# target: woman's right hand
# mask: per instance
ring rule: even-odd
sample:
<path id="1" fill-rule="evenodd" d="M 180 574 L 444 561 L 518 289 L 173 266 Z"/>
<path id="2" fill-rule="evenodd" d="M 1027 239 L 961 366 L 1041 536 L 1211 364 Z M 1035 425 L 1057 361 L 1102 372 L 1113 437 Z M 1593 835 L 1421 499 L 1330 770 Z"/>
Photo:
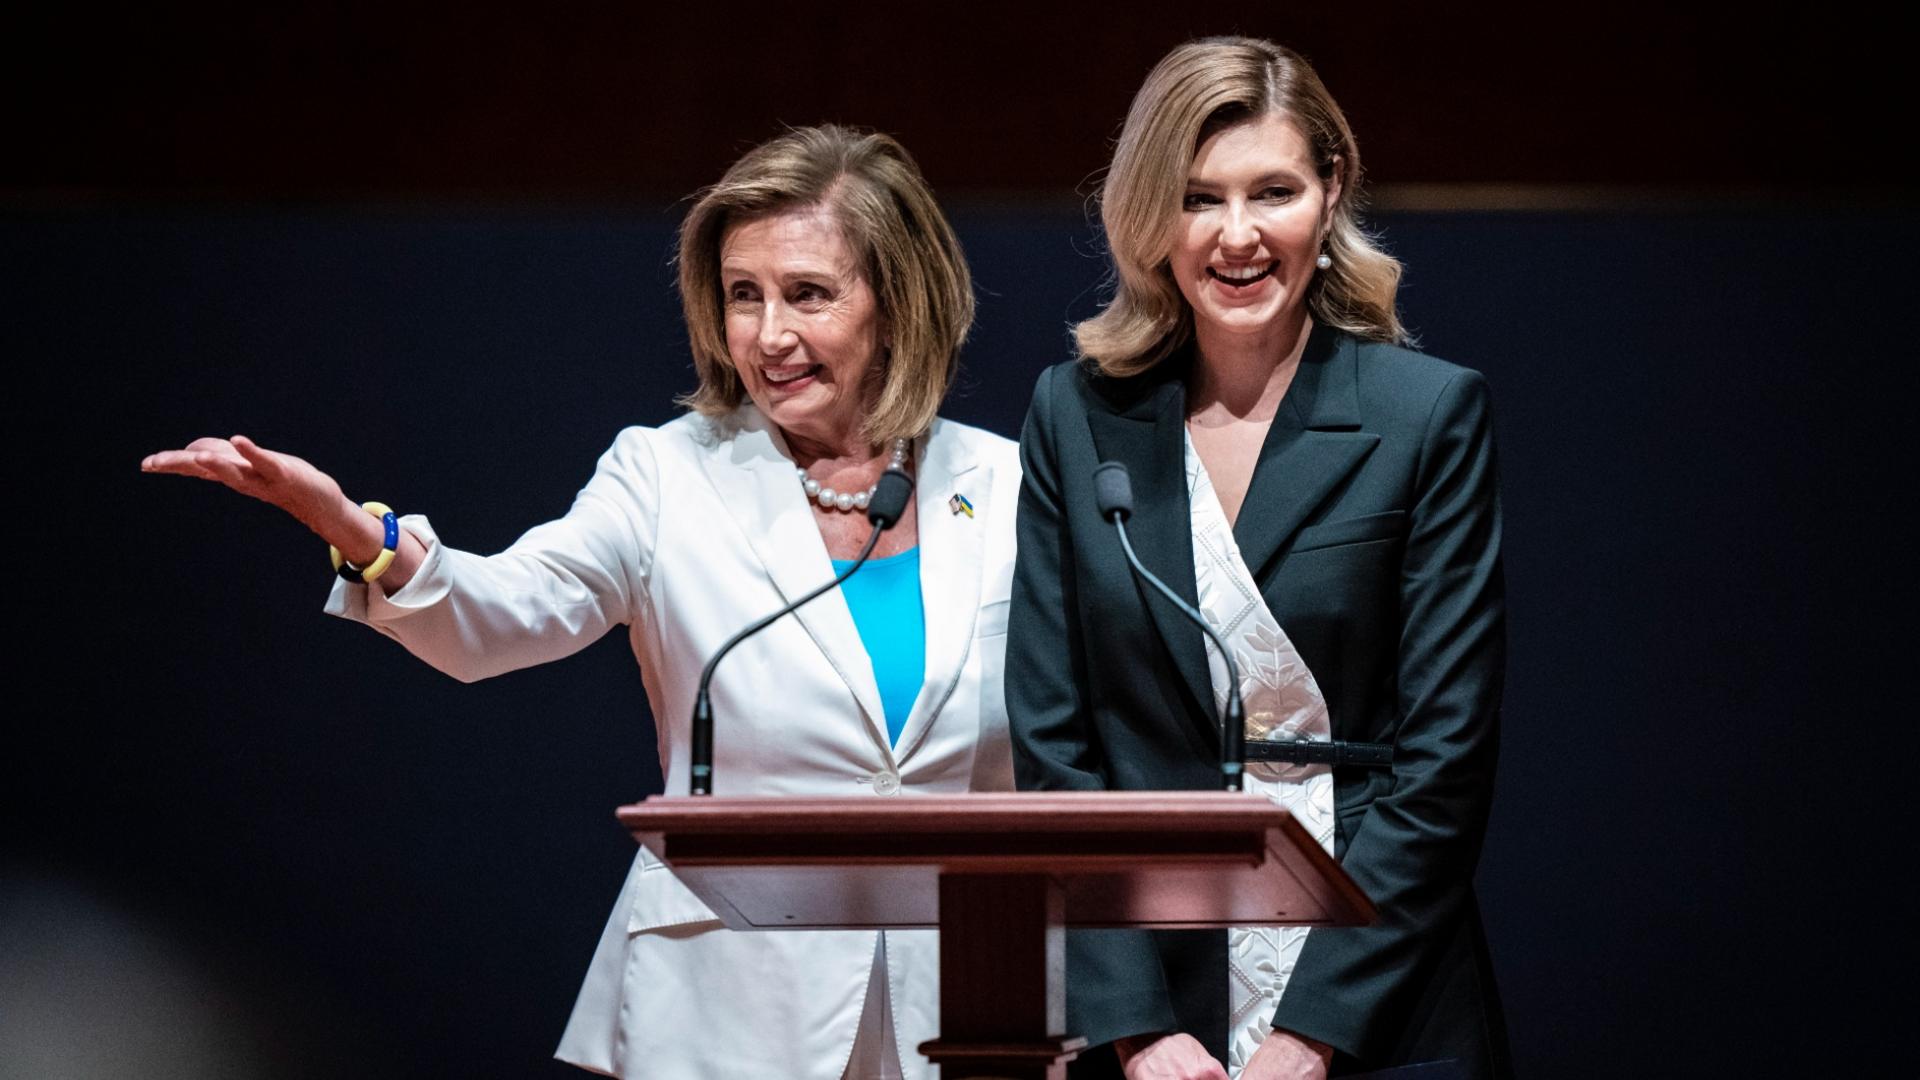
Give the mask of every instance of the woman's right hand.
<path id="1" fill-rule="evenodd" d="M 265 449 L 240 434 L 229 439 L 200 438 L 181 449 L 151 454 L 140 463 L 143 472 L 190 476 L 216 482 L 280 508 L 339 550 L 355 566 L 367 566 L 379 554 L 384 540 L 380 521 L 349 501 L 333 478 L 299 457 Z M 391 566 L 378 581 L 389 594 L 405 585 L 424 558 L 424 545 L 402 529 L 400 547 Z"/>
<path id="2" fill-rule="evenodd" d="M 1210 1055 L 1198 1040 L 1184 1032 L 1162 1035 L 1149 1034 L 1116 1040 L 1115 1049 L 1127 1080 L 1228 1080 L 1228 1073 L 1222 1064 Z"/>
<path id="3" fill-rule="evenodd" d="M 302 458 L 265 449 L 241 434 L 228 439 L 199 438 L 182 449 L 158 452 L 142 460 L 141 471 L 189 476 L 219 482 L 240 493 L 265 501 L 283 510 L 323 537 L 340 530 L 346 498 L 337 482 Z"/>

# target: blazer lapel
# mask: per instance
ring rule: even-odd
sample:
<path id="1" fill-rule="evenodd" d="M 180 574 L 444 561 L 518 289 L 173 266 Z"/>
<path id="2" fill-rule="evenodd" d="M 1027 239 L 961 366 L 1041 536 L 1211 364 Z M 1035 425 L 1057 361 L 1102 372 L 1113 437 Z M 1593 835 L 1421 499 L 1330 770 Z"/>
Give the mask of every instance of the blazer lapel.
<path id="1" fill-rule="evenodd" d="M 732 417 L 736 429 L 715 455 L 702 456 L 703 467 L 745 540 L 767 572 L 784 603 L 789 603 L 832 579 L 832 565 L 779 433 L 752 407 L 744 407 Z M 852 694 L 883 746 L 886 742 L 885 719 L 872 667 L 844 598 L 837 590 L 814 600 L 793 613 Z"/>
<path id="2" fill-rule="evenodd" d="M 1315 326 L 1298 369 L 1265 440 L 1233 534 L 1254 580 L 1263 580 L 1269 564 L 1309 516 L 1361 464 L 1379 442 L 1378 434 L 1361 432 L 1358 399 L 1358 360 L 1356 343 L 1331 329 Z"/>
<path id="3" fill-rule="evenodd" d="M 1136 511 L 1127 522 L 1128 537 L 1142 564 L 1191 606 L 1197 602 L 1190 505 L 1186 482 L 1184 428 L 1184 387 L 1177 375 L 1171 371 L 1142 396 L 1115 412 L 1089 411 L 1088 420 L 1101 460 L 1123 462 L 1129 470 Z M 1207 718 L 1211 738 L 1217 739 L 1213 695 L 1201 630 L 1148 584 L 1139 583 L 1139 590 L 1196 708 L 1196 715 Z M 1115 556 L 1123 557 L 1115 540 Z M 1161 368 L 1178 366 L 1164 361 Z"/>
<path id="4" fill-rule="evenodd" d="M 1014 506 L 996 506 L 989 497 L 993 489 L 993 467 L 970 460 L 960 435 L 942 435 L 946 421 L 936 420 L 918 465 L 916 488 L 925 643 L 925 666 L 922 686 L 892 754 L 903 761 L 925 740 L 933 720 L 955 689 L 971 647 L 978 614 L 985 544 L 994 515 L 1013 512 Z M 949 504 L 954 495 L 964 496 L 972 505 L 973 515 L 954 511 Z"/>

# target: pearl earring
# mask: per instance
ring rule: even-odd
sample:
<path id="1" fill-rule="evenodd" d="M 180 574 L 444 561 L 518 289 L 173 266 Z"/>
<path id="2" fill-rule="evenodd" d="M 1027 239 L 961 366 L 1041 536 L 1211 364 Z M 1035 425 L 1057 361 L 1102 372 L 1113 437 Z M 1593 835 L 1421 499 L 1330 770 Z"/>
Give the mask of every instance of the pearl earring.
<path id="1" fill-rule="evenodd" d="M 1333 261 L 1330 255 L 1323 252 L 1316 257 L 1315 264 L 1318 269 L 1323 271 L 1329 269 L 1332 265 Z"/>

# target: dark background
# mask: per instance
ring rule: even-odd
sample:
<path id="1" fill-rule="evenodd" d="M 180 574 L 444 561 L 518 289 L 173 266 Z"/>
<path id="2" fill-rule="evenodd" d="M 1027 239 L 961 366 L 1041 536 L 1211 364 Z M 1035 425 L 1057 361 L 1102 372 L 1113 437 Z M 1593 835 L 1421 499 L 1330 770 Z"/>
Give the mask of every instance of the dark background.
<path id="1" fill-rule="evenodd" d="M 488 551 L 562 510 L 620 426 L 665 421 L 691 379 L 668 260 L 680 199 L 784 122 L 854 121 L 896 133 L 920 158 L 967 245 L 982 303 L 951 416 L 1014 434 L 1038 370 L 1068 356 L 1066 324 L 1097 309 L 1103 263 L 1083 205 L 1134 87 L 1160 53 L 1191 34 L 1239 29 L 1284 40 L 1314 59 L 1362 138 L 1386 245 L 1408 264 L 1403 310 L 1430 352 L 1485 370 L 1496 392 L 1513 641 L 1501 779 L 1479 885 L 1524 1076 L 1877 1074 L 1897 1053 L 1909 961 L 1899 783 L 1915 749 L 1902 690 L 1909 659 L 1909 314 L 1916 215 L 1905 50 L 1893 29 L 1836 8 L 1490 10 L 1200 15 L 1107 9 L 696 6 L 666 13 L 481 3 L 438 12 L 338 5 L 17 16 L 3 49 L 7 149 L 0 161 L 0 338 L 13 431 L 12 736 L 0 758 L 0 1077 L 571 1076 L 548 1060 L 632 849 L 610 811 L 660 786 L 639 678 L 620 634 L 568 662 L 461 687 L 364 629 L 319 615 L 327 579 L 320 545 L 273 512 L 208 485 L 136 473 L 143 454 L 239 430 L 332 469 L 352 495 L 429 513 L 450 543 Z"/>

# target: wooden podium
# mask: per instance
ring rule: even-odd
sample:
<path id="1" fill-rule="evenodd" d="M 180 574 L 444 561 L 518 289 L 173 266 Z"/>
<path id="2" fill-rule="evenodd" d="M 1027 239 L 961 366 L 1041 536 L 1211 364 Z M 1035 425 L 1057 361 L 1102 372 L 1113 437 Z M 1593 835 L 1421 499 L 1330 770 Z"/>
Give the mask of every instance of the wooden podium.
<path id="1" fill-rule="evenodd" d="M 943 1080 L 978 1077 L 1058 1080 L 1086 1041 L 1064 1032 L 1064 928 L 1094 927 L 1187 928 L 1244 925 L 1364 926 L 1376 917 L 1368 898 L 1290 815 L 1259 796 L 1217 792 L 979 793 L 895 798 L 655 797 L 617 811 L 621 822 L 733 930 L 939 928 L 941 1036 L 917 1048 L 940 1067 Z"/>

